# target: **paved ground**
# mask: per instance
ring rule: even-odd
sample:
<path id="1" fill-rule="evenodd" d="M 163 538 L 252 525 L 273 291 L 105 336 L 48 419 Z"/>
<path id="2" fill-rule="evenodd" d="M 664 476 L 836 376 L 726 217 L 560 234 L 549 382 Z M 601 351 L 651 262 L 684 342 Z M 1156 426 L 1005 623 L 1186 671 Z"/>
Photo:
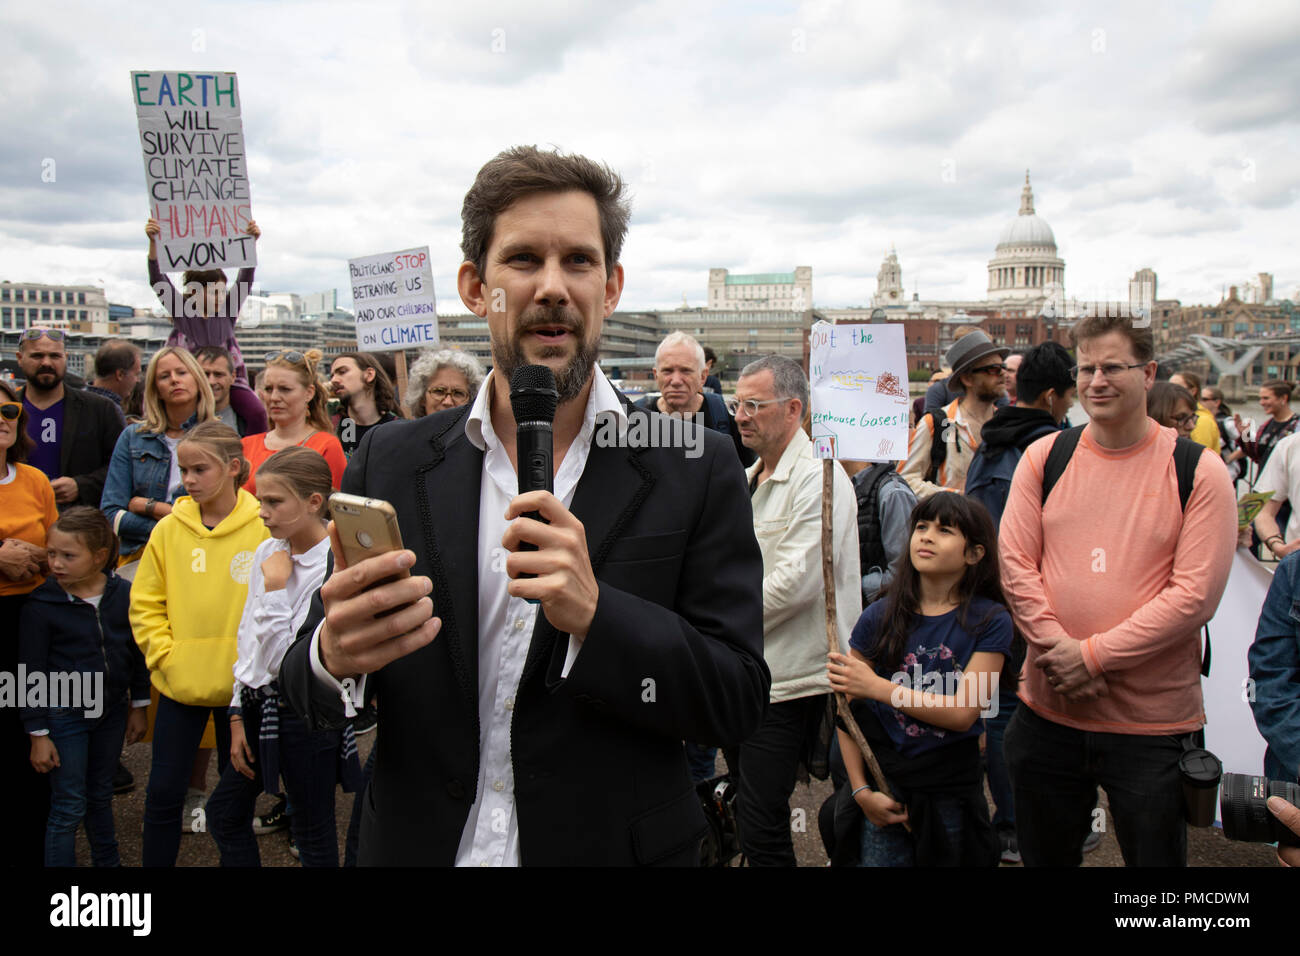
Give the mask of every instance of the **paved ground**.
<path id="1" fill-rule="evenodd" d="M 135 791 L 113 798 L 117 832 L 123 866 L 139 866 L 141 856 L 141 825 L 144 801 L 143 783 L 147 778 L 150 755 L 149 745 L 139 744 L 128 749 L 125 763 L 138 779 Z M 1189 833 L 1189 863 L 1193 866 L 1277 866 L 1276 856 L 1273 848 L 1229 841 L 1216 829 L 1190 828 Z M 813 781 L 810 786 L 798 786 L 791 801 L 792 811 L 801 807 L 806 827 L 793 833 L 796 855 L 801 866 L 825 866 L 827 861 L 816 826 L 817 810 L 832 790 L 829 781 Z M 182 866 L 215 866 L 220 862 L 216 847 L 208 833 L 183 836 L 177 863 Z M 258 837 L 263 866 L 299 866 L 289 852 L 285 832 Z M 1084 866 L 1121 866 L 1123 862 L 1113 833 L 1107 831 L 1099 848 L 1084 857 Z M 341 861 L 343 844 L 354 797 L 339 790 L 336 811 Z M 78 860 L 80 865 L 90 865 L 89 849 L 83 834 L 78 834 Z M 358 738 L 362 763 L 374 742 L 374 733 Z M 260 799 L 259 812 L 269 808 L 273 801 L 264 794 Z M 215 762 L 209 777 L 209 789 L 216 784 Z"/>

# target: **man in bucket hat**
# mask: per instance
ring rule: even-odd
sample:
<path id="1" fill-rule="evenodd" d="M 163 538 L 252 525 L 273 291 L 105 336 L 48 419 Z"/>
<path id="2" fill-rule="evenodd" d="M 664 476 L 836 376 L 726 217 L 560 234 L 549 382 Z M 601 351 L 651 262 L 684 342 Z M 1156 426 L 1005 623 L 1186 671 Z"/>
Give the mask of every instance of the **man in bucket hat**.
<path id="1" fill-rule="evenodd" d="M 946 385 L 958 397 L 944 407 L 925 414 L 917 423 L 910 436 L 908 455 L 900 470 L 919 500 L 943 490 L 962 492 L 968 467 L 979 444 L 982 426 L 993 414 L 996 402 L 1005 395 L 1004 361 L 1010 352 L 1008 348 L 995 345 L 984 332 L 975 329 L 959 339 L 946 352 L 945 364 L 954 370 Z"/>

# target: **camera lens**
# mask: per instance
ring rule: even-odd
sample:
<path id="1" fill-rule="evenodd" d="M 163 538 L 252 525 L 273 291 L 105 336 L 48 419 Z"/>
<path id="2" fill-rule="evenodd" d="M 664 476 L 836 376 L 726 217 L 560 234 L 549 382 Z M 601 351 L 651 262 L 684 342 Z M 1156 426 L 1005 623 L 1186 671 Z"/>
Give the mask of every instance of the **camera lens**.
<path id="1" fill-rule="evenodd" d="M 1300 846 L 1300 838 L 1273 816 L 1267 805 L 1268 796 L 1278 796 L 1296 806 L 1300 806 L 1300 785 L 1281 781 L 1273 781 L 1261 776 L 1227 773 L 1223 777 L 1220 803 L 1224 834 L 1230 839 L 1249 842 L 1270 843 L 1276 842 L 1285 846 Z"/>

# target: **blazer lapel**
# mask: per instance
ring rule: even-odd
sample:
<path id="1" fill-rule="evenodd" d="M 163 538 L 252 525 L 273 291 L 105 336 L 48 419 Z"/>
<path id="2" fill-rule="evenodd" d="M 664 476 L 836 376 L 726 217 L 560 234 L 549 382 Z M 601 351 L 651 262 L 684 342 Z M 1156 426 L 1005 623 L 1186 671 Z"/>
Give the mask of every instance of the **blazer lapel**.
<path id="1" fill-rule="evenodd" d="M 576 487 L 570 511 L 583 523 L 593 571 L 598 573 L 606 555 L 648 496 L 655 481 L 654 476 L 640 459 L 641 448 L 601 448 L 593 442 L 583 473 Z M 549 660 L 558 632 L 539 611 L 520 684 L 526 683 L 535 670 Z"/>
<path id="2" fill-rule="evenodd" d="M 446 641 L 464 700 L 477 726 L 478 557 L 477 550 L 483 453 L 466 438 L 464 427 L 469 408 L 467 404 L 464 414 L 450 423 L 448 429 L 430 439 L 430 460 L 416 469 L 416 495 L 429 572 L 434 582 L 434 614 L 442 619 L 444 625 L 437 640 Z M 434 493 L 429 486 L 435 479 L 438 490 L 455 489 L 455 496 Z"/>

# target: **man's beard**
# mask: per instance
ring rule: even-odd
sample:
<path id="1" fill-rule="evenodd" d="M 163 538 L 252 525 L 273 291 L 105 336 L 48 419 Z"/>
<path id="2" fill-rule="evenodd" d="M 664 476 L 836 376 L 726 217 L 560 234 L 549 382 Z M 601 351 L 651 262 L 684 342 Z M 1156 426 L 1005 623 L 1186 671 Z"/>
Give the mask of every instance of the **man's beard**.
<path id="1" fill-rule="evenodd" d="M 986 389 L 977 389 L 974 394 L 978 400 L 984 402 L 993 402 L 1005 394 L 1005 389 L 994 386 Z"/>
<path id="2" fill-rule="evenodd" d="M 561 306 L 544 307 L 523 315 L 513 337 L 507 342 L 492 342 L 493 365 L 503 374 L 507 387 L 515 370 L 530 363 L 524 354 L 520 339 L 532 329 L 549 326 L 561 326 L 569 330 L 577 342 L 576 352 L 564 367 L 555 372 L 556 387 L 559 404 L 578 398 L 589 380 L 598 354 L 598 345 L 587 341 L 585 323 L 581 317 L 569 312 Z M 541 359 L 560 356 L 565 351 L 562 346 L 544 347 L 536 358 Z"/>
<path id="3" fill-rule="evenodd" d="M 54 368 L 41 368 L 31 376 L 27 386 L 39 393 L 47 393 L 54 390 L 62 383 L 64 376 L 58 373 Z M 37 379 L 46 378 L 45 382 Z"/>

